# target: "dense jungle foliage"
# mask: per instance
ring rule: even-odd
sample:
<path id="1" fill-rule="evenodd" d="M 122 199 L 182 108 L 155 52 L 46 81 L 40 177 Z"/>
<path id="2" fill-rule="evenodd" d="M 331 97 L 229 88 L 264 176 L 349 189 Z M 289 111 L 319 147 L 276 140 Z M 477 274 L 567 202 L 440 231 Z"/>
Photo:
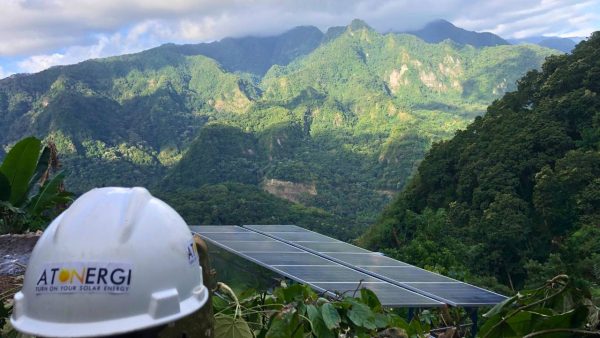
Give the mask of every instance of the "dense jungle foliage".
<path id="1" fill-rule="evenodd" d="M 60 165 L 55 146 L 51 143 L 44 145 L 40 140 L 33 137 L 28 137 L 18 142 L 12 147 L 0 165 L 0 234 L 9 233 L 18 233 L 42 229 L 71 202 L 72 193 L 66 191 L 63 185 L 64 173 L 60 171 Z"/>
<path id="2" fill-rule="evenodd" d="M 349 337 L 414 338 L 437 337 L 443 338 L 473 337 L 476 330 L 468 312 L 461 308 L 420 309 L 416 311 L 410 321 L 406 321 L 406 309 L 388 309 L 382 306 L 374 293 L 367 289 L 361 288 L 349 293 L 330 297 L 316 293 L 307 286 L 296 284 L 289 286 L 285 284 L 268 293 L 247 290 L 236 295 L 228 286 L 219 283 L 220 297 L 214 297 L 215 313 L 215 337 L 241 337 L 245 338 L 260 337 L 280 338 L 299 337 Z M 492 338 L 551 337 L 562 338 L 600 335 L 600 309 L 594 304 L 588 289 L 577 285 L 567 275 L 559 275 L 547 281 L 537 289 L 523 290 L 483 314 L 483 324 L 476 337 Z"/>
<path id="3" fill-rule="evenodd" d="M 596 32 L 588 40 L 579 44 L 572 54 L 549 57 L 540 71 L 531 71 L 518 82 L 518 90 L 507 94 L 489 107 L 485 116 L 479 117 L 464 130 L 458 131 L 452 139 L 435 144 L 406 188 L 386 210 L 375 225 L 361 237 L 360 243 L 372 249 L 383 250 L 403 260 L 467 280 L 476 276 L 490 276 L 513 289 L 537 285 L 559 273 L 564 273 L 591 286 L 597 297 L 600 280 L 600 130 L 600 34 Z"/>
<path id="4" fill-rule="evenodd" d="M 455 130 L 463 128 L 494 99 L 513 89 L 515 81 L 530 69 L 539 67 L 545 57 L 557 52 L 534 45 L 507 45 L 479 48 L 446 40 L 437 44 L 428 44 L 413 35 L 392 33 L 379 34 L 358 19 L 346 27 L 335 27 L 324 33 L 313 27 L 299 27 L 277 37 L 229 39 L 207 44 L 177 46 L 170 44 L 136 54 L 86 61 L 76 65 L 52 68 L 34 75 L 17 75 L 0 81 L 0 156 L 22 137 L 32 135 L 54 142 L 66 168 L 66 184 L 77 194 L 96 186 L 117 185 L 126 186 L 143 185 L 158 195 L 190 190 L 189 196 L 208 202 L 212 191 L 227 182 L 246 185 L 243 189 L 229 189 L 227 199 L 216 198 L 232 206 L 261 190 L 342 220 L 350 238 L 373 222 L 392 196 L 399 191 L 433 142 L 451 137 Z M 206 220 L 228 219 L 223 215 L 186 215 L 190 223 Z M 258 219 L 266 219 L 273 208 L 263 210 Z M 273 198 L 272 208 L 285 204 Z"/>

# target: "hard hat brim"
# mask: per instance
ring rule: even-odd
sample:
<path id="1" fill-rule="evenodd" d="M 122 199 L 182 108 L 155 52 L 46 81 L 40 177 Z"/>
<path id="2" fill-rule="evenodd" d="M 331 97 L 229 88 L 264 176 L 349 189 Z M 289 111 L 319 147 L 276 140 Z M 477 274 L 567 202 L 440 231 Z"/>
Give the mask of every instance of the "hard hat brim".
<path id="1" fill-rule="evenodd" d="M 26 315 L 21 316 L 16 320 L 13 315 L 10 319 L 11 324 L 14 328 L 23 333 L 36 336 L 57 337 L 100 337 L 126 333 L 145 329 L 169 323 L 191 314 L 205 305 L 209 297 L 209 290 L 203 285 L 200 290 L 188 298 L 179 303 L 180 309 L 179 313 L 157 319 L 148 314 L 144 314 L 128 317 L 96 322 L 74 323 L 60 323 L 43 321 L 27 317 Z"/>

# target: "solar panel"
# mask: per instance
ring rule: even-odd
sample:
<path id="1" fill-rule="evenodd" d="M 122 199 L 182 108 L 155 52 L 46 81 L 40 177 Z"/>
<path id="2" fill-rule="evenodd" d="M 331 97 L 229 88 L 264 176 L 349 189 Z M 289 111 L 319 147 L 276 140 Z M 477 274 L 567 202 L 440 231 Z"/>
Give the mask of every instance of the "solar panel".
<path id="1" fill-rule="evenodd" d="M 247 256 L 256 260 L 260 261 L 264 263 L 272 266 L 285 265 L 291 266 L 296 265 L 338 265 L 338 263 L 331 261 L 323 259 L 320 257 L 310 253 L 304 252 L 293 252 L 279 253 L 275 255 L 269 252 L 264 252 L 262 253 L 246 253 Z"/>
<path id="2" fill-rule="evenodd" d="M 338 264 L 334 266 L 326 265 L 303 265 L 281 266 L 277 266 L 277 269 L 298 277 L 307 283 L 330 282 L 347 282 L 349 281 L 357 283 L 361 281 L 374 282 L 381 282 L 381 280 L 375 278 L 344 266 Z"/>
<path id="3" fill-rule="evenodd" d="M 262 231 L 269 232 L 307 232 L 307 230 L 301 227 L 294 225 L 287 224 L 285 225 L 244 225 L 243 227 L 252 229 L 254 226 L 259 227 Z"/>
<path id="4" fill-rule="evenodd" d="M 477 306 L 494 305 L 506 299 L 506 297 L 484 289 L 449 278 L 381 255 L 335 239 L 304 229 L 305 237 L 301 237 L 303 233 L 301 227 L 290 225 L 245 225 L 244 227 L 282 241 L 301 249 L 313 253 L 364 273 L 368 275 L 415 292 L 435 299 L 453 306 Z M 288 238 L 317 238 L 321 241 L 313 242 L 286 239 Z"/>
<path id="5" fill-rule="evenodd" d="M 388 302 L 384 306 L 401 307 L 423 307 L 422 298 L 419 294 L 403 289 L 389 283 L 373 282 L 364 282 L 362 283 L 313 283 L 314 287 L 321 289 L 320 291 L 335 295 L 356 296 L 360 294 L 359 291 L 360 288 L 366 288 L 374 292 L 378 297 L 382 303 Z"/>
<path id="6" fill-rule="evenodd" d="M 363 267 L 372 266 L 380 266 L 384 267 L 389 266 L 409 266 L 409 264 L 375 253 L 328 253 L 328 255 L 336 259 L 346 262 L 355 266 Z"/>
<path id="7" fill-rule="evenodd" d="M 190 226 L 191 231 L 199 234 L 210 243 L 253 262 L 272 271 L 296 281 L 306 284 L 320 292 L 325 292 L 331 295 L 356 290 L 359 286 L 371 289 L 379 296 L 382 304 L 386 306 L 436 307 L 443 306 L 443 303 L 390 283 L 335 262 L 330 259 L 324 258 L 284 242 L 240 227 L 222 226 Z"/>
<path id="8" fill-rule="evenodd" d="M 314 251 L 322 253 L 334 253 L 338 252 L 349 253 L 372 253 L 369 251 L 364 249 L 341 241 L 335 242 L 295 242 L 296 244 L 308 249 L 314 250 Z"/>
<path id="9" fill-rule="evenodd" d="M 496 304 L 506 299 L 505 297 L 481 288 L 461 282 L 456 283 L 406 283 L 411 286 L 412 286 L 421 291 L 420 293 L 424 294 L 437 295 L 454 303 L 466 307 L 473 306 L 492 305 Z"/>
<path id="10" fill-rule="evenodd" d="M 232 232 L 218 233 L 203 233 L 202 235 L 208 238 L 212 239 L 216 241 L 233 241 L 231 240 L 238 241 L 273 241 L 270 238 L 258 233 L 250 232 L 246 233 L 242 232 Z"/>
<path id="11" fill-rule="evenodd" d="M 393 279 L 401 283 L 414 282 L 456 282 L 456 280 L 451 279 L 413 266 L 384 267 L 376 266 L 365 267 L 365 269 L 378 275 Z"/>
<path id="12" fill-rule="evenodd" d="M 302 250 L 295 247 L 282 242 L 274 241 L 214 241 L 234 250 L 241 253 L 258 252 L 267 252 L 272 254 L 276 254 L 290 252 L 302 252 Z M 210 240 L 210 237 L 204 237 Z"/>
<path id="13" fill-rule="evenodd" d="M 305 242 L 341 242 L 331 238 L 327 236 L 312 232 L 300 232 L 296 231 L 294 232 L 277 232 L 278 236 L 283 239 L 296 242 L 296 241 Z"/>
<path id="14" fill-rule="evenodd" d="M 243 232 L 248 232 L 248 230 L 235 225 L 204 225 L 202 226 L 188 226 L 192 232 L 203 234 L 210 233 L 220 233 Z"/>

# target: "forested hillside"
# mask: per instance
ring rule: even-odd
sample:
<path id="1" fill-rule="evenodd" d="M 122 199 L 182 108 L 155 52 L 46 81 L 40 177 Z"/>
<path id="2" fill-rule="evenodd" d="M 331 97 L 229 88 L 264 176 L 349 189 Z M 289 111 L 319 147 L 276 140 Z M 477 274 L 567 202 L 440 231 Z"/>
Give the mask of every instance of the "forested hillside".
<path id="1" fill-rule="evenodd" d="M 297 208 L 319 207 L 321 213 L 344 224 L 349 238 L 357 233 L 358 226 L 371 223 L 390 198 L 401 189 L 432 143 L 451 137 L 456 130 L 463 128 L 493 100 L 515 88 L 514 82 L 529 70 L 539 67 L 544 59 L 556 51 L 535 46 L 502 46 L 478 48 L 447 41 L 434 45 L 408 34 L 380 34 L 358 19 L 348 26 L 332 28 L 324 34 L 314 27 L 300 27 L 278 37 L 230 39 L 208 44 L 178 46 L 170 44 L 136 54 L 86 61 L 76 65 L 52 68 L 34 75 L 18 75 L 0 81 L 0 142 L 3 152 L 24 135 L 35 135 L 55 142 L 68 173 L 66 182 L 70 190 L 81 192 L 95 186 L 112 185 L 145 185 L 158 194 L 175 197 L 177 192 L 186 192 L 211 204 L 209 192 L 212 186 L 226 182 L 244 184 L 244 189 L 226 189 L 231 203 L 265 191 L 272 194 L 272 205 L 281 205 L 279 197 L 292 201 Z M 224 218 L 184 214 L 190 223 Z M 263 219 L 273 211 L 266 208 L 258 218 Z"/>
<path id="2" fill-rule="evenodd" d="M 359 241 L 372 249 L 383 250 L 412 263 L 459 276 L 492 276 L 509 287 L 520 288 L 527 284 L 538 284 L 559 273 L 565 273 L 598 288 L 600 280 L 600 99 L 600 34 L 596 31 L 588 41 L 580 43 L 572 53 L 548 58 L 540 71 L 531 71 L 519 81 L 517 91 L 509 93 L 489 107 L 485 116 L 476 118 L 474 122 L 449 140 L 436 143 L 420 165 L 415 176 L 372 228 Z"/>

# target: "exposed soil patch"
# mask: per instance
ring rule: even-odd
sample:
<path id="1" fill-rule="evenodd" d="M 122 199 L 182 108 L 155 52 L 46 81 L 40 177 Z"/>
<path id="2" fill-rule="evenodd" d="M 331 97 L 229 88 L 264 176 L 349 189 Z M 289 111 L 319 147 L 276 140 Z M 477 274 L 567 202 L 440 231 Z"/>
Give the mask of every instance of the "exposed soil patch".
<path id="1" fill-rule="evenodd" d="M 268 179 L 263 182 L 262 185 L 263 190 L 281 198 L 286 199 L 293 202 L 299 203 L 307 196 L 316 196 L 317 192 L 316 187 L 314 183 L 310 184 L 297 183 L 286 181 L 279 180 L 275 179 Z"/>
<path id="2" fill-rule="evenodd" d="M 13 276 L 1 276 L 0 274 L 0 296 L 6 296 L 6 299 L 11 299 L 13 294 L 17 292 L 22 282 L 23 281 L 18 278 Z"/>
<path id="3" fill-rule="evenodd" d="M 29 234 L 17 235 L 9 234 L 0 236 L 0 295 L 10 291 L 22 282 L 16 277 L 22 275 L 29 260 L 30 255 L 41 233 L 27 233 Z"/>

